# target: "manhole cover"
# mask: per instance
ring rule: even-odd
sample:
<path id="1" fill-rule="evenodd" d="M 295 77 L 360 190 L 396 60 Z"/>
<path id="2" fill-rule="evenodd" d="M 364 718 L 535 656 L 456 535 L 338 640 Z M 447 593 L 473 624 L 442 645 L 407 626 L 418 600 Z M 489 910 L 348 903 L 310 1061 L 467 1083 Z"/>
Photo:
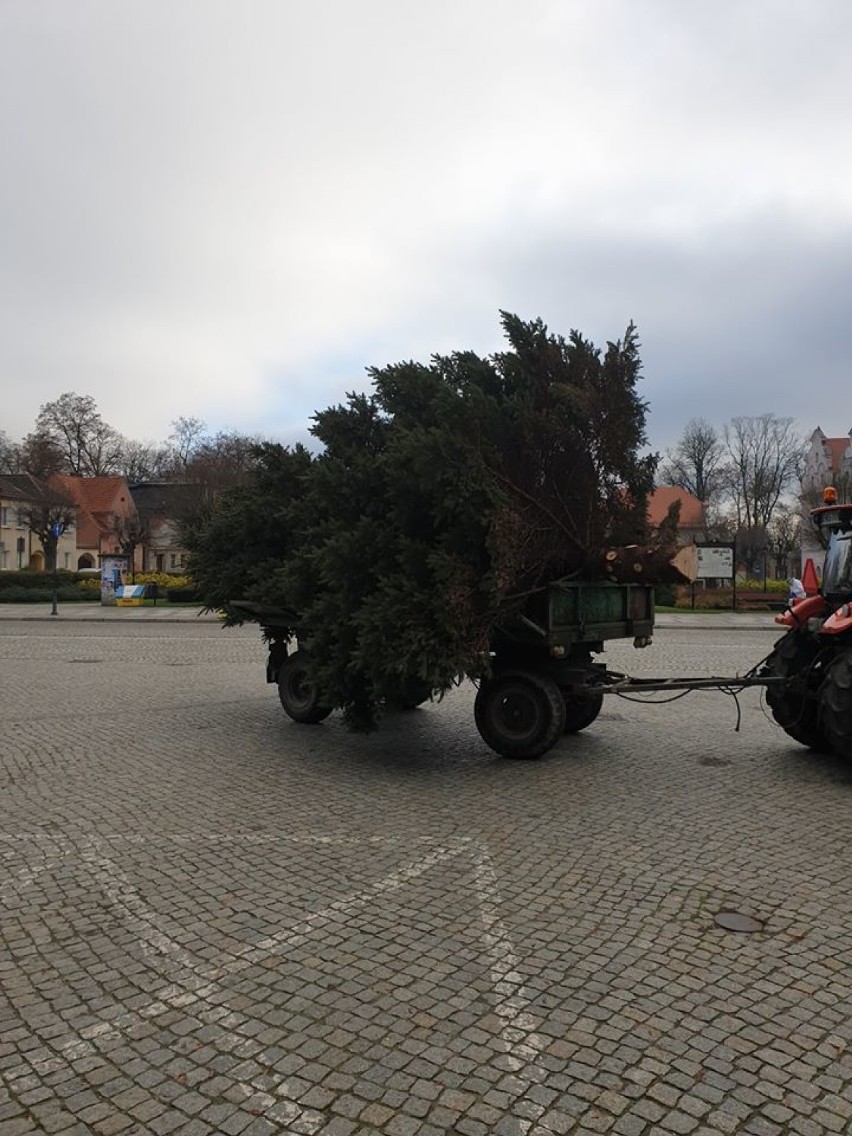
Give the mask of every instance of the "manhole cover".
<path id="1" fill-rule="evenodd" d="M 699 765 L 714 767 L 725 767 L 730 765 L 731 761 L 721 758 L 710 756 L 704 756 L 698 759 Z"/>
<path id="2" fill-rule="evenodd" d="M 729 911 L 724 911 L 717 914 L 714 920 L 717 926 L 730 931 L 750 933 L 763 930 L 763 923 L 755 918 L 739 912 Z"/>

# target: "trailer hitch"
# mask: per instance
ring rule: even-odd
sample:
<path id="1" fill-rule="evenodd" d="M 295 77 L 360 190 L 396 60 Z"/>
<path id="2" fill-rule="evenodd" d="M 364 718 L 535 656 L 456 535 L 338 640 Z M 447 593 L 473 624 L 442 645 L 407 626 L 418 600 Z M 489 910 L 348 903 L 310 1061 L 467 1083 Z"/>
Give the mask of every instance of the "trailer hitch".
<path id="1" fill-rule="evenodd" d="M 789 678 L 777 676 L 748 675 L 729 677 L 675 677 L 662 679 L 656 678 L 648 679 L 632 677 L 615 672 L 607 672 L 600 681 L 577 686 L 572 693 L 582 696 L 596 694 L 621 694 L 642 692 L 658 692 L 704 690 L 738 691 L 750 687 L 766 687 L 789 683 Z"/>

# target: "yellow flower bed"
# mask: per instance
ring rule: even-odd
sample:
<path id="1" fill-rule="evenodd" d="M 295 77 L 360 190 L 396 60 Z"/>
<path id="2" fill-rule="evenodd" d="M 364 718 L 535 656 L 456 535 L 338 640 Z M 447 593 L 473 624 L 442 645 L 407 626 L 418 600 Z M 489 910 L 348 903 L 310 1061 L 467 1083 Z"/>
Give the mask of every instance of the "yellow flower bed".
<path id="1" fill-rule="evenodd" d="M 156 584 L 163 588 L 174 588 L 189 587 L 193 586 L 194 582 L 191 578 L 185 575 L 172 574 L 161 572 L 137 572 L 134 577 L 134 582 L 141 584 Z"/>

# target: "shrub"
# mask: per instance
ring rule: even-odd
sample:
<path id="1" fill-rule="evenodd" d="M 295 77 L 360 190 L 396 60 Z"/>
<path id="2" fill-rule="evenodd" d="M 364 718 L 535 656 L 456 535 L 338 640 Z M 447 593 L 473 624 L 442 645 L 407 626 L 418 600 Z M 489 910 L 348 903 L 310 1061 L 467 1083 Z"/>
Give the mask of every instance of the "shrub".
<path id="1" fill-rule="evenodd" d="M 0 572 L 0 591 L 21 587 L 25 588 L 51 590 L 54 584 L 54 574 L 50 572 L 35 572 L 31 570 L 24 569 Z M 60 587 L 76 583 L 87 578 L 69 570 L 61 569 L 55 574 Z"/>
<path id="2" fill-rule="evenodd" d="M 0 600 L 5 603 L 50 603 L 52 599 L 52 590 L 41 587 L 29 587 L 17 585 L 3 589 L 0 595 Z M 57 600 L 62 603 L 75 602 L 91 602 L 99 597 L 81 589 L 74 584 L 60 586 L 57 590 Z"/>
<path id="3" fill-rule="evenodd" d="M 193 585 L 183 587 L 171 587 L 166 589 L 166 595 L 169 602 L 180 603 L 201 602 L 197 588 Z"/>
<path id="4" fill-rule="evenodd" d="M 155 584 L 164 589 L 190 587 L 194 586 L 194 581 L 188 576 L 184 574 L 171 574 L 164 572 L 148 571 L 150 572 L 137 572 L 134 577 L 134 582 L 140 584 Z"/>
<path id="5" fill-rule="evenodd" d="M 782 593 L 786 596 L 789 590 L 789 581 L 785 580 L 767 579 L 765 586 L 762 580 L 737 581 L 737 590 L 741 592 L 749 591 L 768 592 L 777 592 Z"/>

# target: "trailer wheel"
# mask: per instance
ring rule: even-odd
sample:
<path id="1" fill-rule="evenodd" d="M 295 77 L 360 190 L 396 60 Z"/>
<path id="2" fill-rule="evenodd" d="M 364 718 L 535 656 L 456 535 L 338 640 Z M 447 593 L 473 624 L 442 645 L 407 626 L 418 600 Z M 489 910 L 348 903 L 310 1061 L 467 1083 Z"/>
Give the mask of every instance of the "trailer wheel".
<path id="1" fill-rule="evenodd" d="M 820 693 L 820 723 L 825 737 L 831 750 L 838 755 L 847 759 L 852 758 L 852 651 L 846 650 L 832 663 Z"/>
<path id="2" fill-rule="evenodd" d="M 824 731 L 817 701 L 809 697 L 803 686 L 797 689 L 786 687 L 777 688 L 766 687 L 766 699 L 774 719 L 788 735 L 801 744 L 820 752 L 827 752 L 831 747 Z M 778 641 L 766 664 L 766 671 L 775 676 L 793 679 L 811 666 L 820 650 L 820 646 L 814 636 L 795 629 L 790 631 Z"/>
<path id="3" fill-rule="evenodd" d="M 562 692 L 565 706 L 566 718 L 564 732 L 568 734 L 580 732 L 594 722 L 600 712 L 604 697 L 601 693 L 584 696 L 572 695 L 570 688 L 563 688 Z"/>
<path id="4" fill-rule="evenodd" d="M 295 721 L 304 724 L 316 724 L 325 719 L 333 709 L 321 703 L 315 684 L 308 679 L 305 653 L 297 650 L 283 661 L 278 672 L 278 690 L 281 703 L 288 716 Z"/>
<path id="5" fill-rule="evenodd" d="M 554 745 L 563 732 L 565 724 L 565 703 L 560 689 L 551 678 L 530 672 L 519 670 L 499 673 L 492 678 L 482 681 L 475 702 L 475 721 L 482 739 L 497 753 L 507 758 L 533 759 L 541 756 Z"/>

